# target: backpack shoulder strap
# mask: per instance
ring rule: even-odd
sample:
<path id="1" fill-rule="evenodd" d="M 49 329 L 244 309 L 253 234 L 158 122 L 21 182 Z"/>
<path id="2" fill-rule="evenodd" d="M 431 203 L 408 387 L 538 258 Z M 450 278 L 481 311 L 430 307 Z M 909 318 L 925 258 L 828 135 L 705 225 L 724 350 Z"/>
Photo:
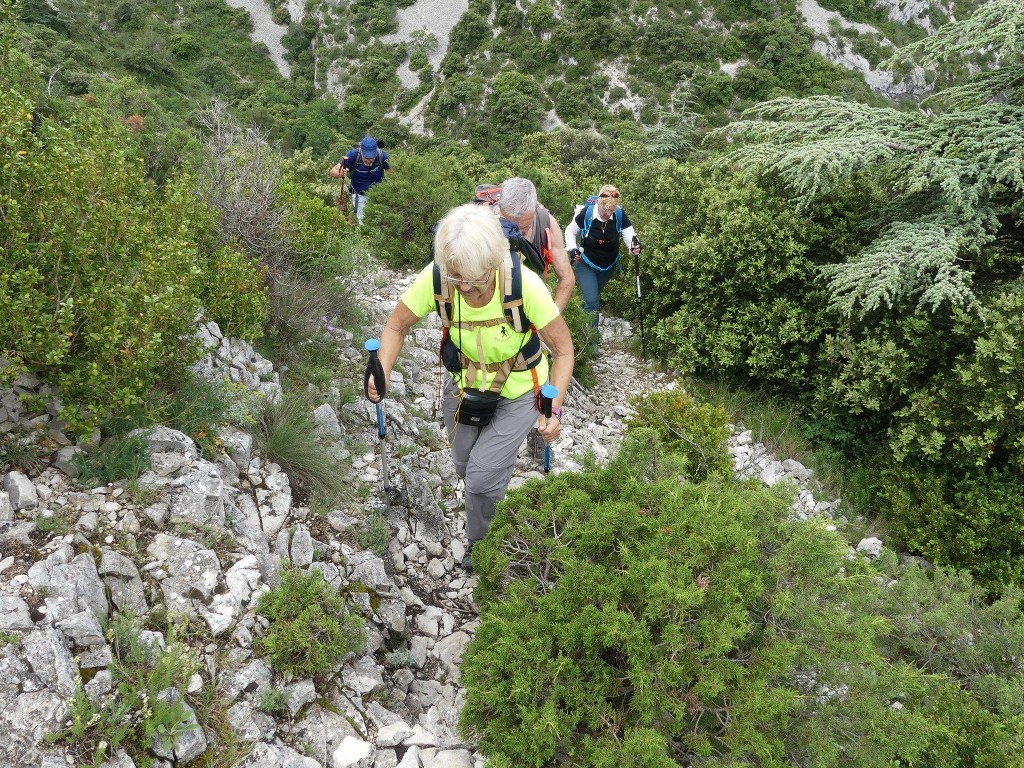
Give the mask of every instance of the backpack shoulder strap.
<path id="1" fill-rule="evenodd" d="M 435 307 L 444 329 L 448 329 L 452 323 L 452 313 L 453 305 L 451 293 L 451 287 L 448 281 L 442 279 L 439 265 L 435 261 L 433 265 L 432 273 L 434 293 Z"/>
<path id="2" fill-rule="evenodd" d="M 581 230 L 581 241 L 587 237 L 593 221 L 594 203 L 587 203 L 584 208 L 584 215 L 583 226 Z"/>
<path id="3" fill-rule="evenodd" d="M 615 213 L 616 228 L 617 232 L 621 234 L 622 230 L 622 226 L 623 212 L 621 206 L 616 206 Z"/>

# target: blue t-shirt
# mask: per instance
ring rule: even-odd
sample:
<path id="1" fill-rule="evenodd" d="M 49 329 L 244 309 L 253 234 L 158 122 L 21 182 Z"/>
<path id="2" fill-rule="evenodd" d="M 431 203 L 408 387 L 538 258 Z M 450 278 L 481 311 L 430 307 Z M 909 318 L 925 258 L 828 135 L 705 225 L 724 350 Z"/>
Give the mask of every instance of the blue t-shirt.
<path id="1" fill-rule="evenodd" d="M 377 155 L 369 166 L 366 165 L 358 159 L 360 149 L 356 148 L 347 152 L 340 162 L 342 167 L 349 170 L 349 183 L 352 190 L 357 193 L 363 194 L 371 187 L 384 179 L 384 171 L 390 169 L 387 153 L 379 149 Z"/>

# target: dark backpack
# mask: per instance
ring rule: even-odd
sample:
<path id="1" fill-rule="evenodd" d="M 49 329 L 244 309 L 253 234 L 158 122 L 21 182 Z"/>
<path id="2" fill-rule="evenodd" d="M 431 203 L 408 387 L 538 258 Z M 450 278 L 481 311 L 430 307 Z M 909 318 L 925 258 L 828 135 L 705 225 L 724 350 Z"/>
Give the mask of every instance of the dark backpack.
<path id="1" fill-rule="evenodd" d="M 363 165 L 364 155 L 363 157 L 361 146 L 358 145 L 354 148 L 357 153 L 353 163 L 352 170 L 354 171 L 358 167 L 366 168 L 366 172 L 375 172 L 382 164 L 382 150 L 378 149 L 377 153 L 372 163 L 368 166 Z"/>
<path id="2" fill-rule="evenodd" d="M 524 265 L 541 276 L 546 278 L 548 265 L 545 259 L 531 241 L 524 237 L 516 224 L 502 217 L 499 219 L 504 233 L 509 242 L 510 251 L 519 254 L 520 259 Z"/>

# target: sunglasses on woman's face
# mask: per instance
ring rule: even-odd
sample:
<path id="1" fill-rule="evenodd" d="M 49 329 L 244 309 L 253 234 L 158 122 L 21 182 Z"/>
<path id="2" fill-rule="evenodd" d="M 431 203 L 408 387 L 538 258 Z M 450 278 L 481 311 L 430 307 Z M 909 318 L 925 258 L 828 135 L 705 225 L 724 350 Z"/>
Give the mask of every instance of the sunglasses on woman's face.
<path id="1" fill-rule="evenodd" d="M 600 193 L 599 196 L 601 198 L 619 198 L 619 192 L 606 192 L 604 193 Z"/>

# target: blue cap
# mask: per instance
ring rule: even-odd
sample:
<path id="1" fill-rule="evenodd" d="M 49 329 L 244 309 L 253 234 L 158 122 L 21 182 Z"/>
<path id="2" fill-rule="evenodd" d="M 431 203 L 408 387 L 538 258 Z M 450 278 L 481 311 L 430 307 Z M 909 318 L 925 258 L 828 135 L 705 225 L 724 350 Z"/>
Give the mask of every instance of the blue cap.
<path id="1" fill-rule="evenodd" d="M 365 137 L 360 144 L 360 149 L 364 158 L 371 158 L 376 156 L 378 150 L 378 146 L 374 137 Z"/>

